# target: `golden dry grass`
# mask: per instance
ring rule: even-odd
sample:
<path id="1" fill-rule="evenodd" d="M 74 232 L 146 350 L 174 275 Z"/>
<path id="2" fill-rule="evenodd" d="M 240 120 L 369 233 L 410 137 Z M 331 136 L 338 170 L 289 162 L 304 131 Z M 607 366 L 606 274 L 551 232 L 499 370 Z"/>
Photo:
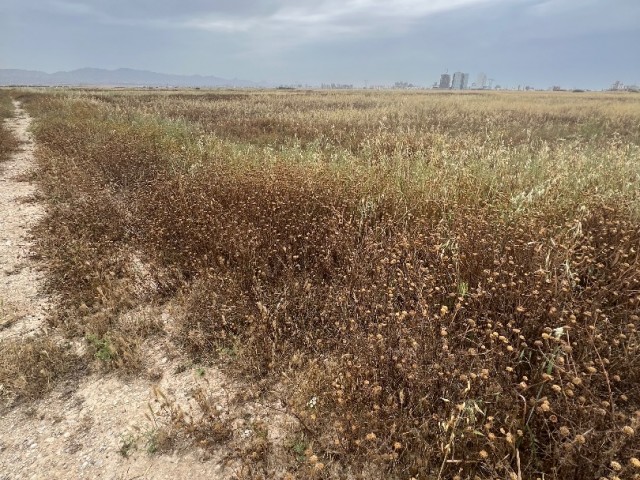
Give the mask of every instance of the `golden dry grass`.
<path id="1" fill-rule="evenodd" d="M 388 478 L 571 478 L 633 476 L 639 443 L 640 373 L 637 329 L 640 325 L 640 97 L 620 94 L 487 94 L 272 92 L 161 93 L 68 91 L 56 94 L 30 93 L 23 98 L 37 121 L 39 176 L 50 211 L 39 229 L 41 251 L 50 261 L 49 285 L 62 298 L 53 324 L 96 340 L 121 338 L 110 350 L 124 368 L 136 347 L 128 338 L 144 338 L 153 328 L 123 336 L 119 315 L 143 301 L 180 301 L 184 308 L 172 340 L 199 361 L 225 360 L 239 374 L 287 389 L 286 406 L 304 423 L 307 440 L 313 444 L 297 473 L 329 478 L 374 466 Z M 156 288 L 152 294 L 135 289 L 132 255 L 148 264 Z"/>

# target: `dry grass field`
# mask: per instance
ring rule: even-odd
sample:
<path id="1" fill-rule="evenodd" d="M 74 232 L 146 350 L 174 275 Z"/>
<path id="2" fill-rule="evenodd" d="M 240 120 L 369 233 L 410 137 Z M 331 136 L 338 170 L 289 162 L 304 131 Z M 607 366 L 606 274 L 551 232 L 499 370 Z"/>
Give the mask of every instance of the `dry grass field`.
<path id="1" fill-rule="evenodd" d="M 513 93 L 202 91 L 167 92 L 88 90 L 12 91 L 34 118 L 38 168 L 36 175 L 48 213 L 35 230 L 38 252 L 47 262 L 47 287 L 58 299 L 48 324 L 71 339 L 85 338 L 89 356 L 124 375 L 136 375 L 149 339 L 167 342 L 201 364 L 221 364 L 227 372 L 259 386 L 257 396 L 276 387 L 301 427 L 293 436 L 288 478 L 357 478 L 357 474 L 401 479 L 547 479 L 640 478 L 640 94 Z M 153 318 L 132 324 L 125 315 L 142 304 L 173 304 L 179 313 L 169 331 Z M 224 442 L 226 431 L 218 424 L 199 427 L 197 438 Z M 55 357 L 47 360 L 47 384 L 70 373 Z M 27 397 L 39 388 L 15 385 L 13 395 Z M 268 471 L 255 468 L 246 473 L 252 478 L 271 478 Z M 14 369 L 0 369 L 0 376 L 17 375 Z"/>
<path id="2" fill-rule="evenodd" d="M 9 154 L 17 148 L 17 142 L 15 138 L 4 124 L 5 119 L 10 118 L 13 113 L 13 105 L 10 96 L 5 92 L 0 91 L 0 163 L 8 158 Z"/>

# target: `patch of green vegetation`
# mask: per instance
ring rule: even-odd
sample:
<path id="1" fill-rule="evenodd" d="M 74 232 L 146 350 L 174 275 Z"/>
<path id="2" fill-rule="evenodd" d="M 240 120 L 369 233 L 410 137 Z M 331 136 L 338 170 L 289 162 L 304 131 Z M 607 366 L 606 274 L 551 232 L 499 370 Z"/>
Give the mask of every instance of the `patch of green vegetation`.
<path id="1" fill-rule="evenodd" d="M 122 457 L 127 458 L 137 449 L 137 440 L 136 436 L 130 433 L 127 433 L 121 437 L 120 442 L 121 444 L 118 452 Z"/>
<path id="2" fill-rule="evenodd" d="M 101 361 L 106 362 L 110 362 L 115 358 L 117 354 L 114 347 L 112 343 L 108 337 L 104 337 L 102 338 L 93 334 L 91 334 L 86 337 L 88 342 L 95 350 L 94 356 Z"/>

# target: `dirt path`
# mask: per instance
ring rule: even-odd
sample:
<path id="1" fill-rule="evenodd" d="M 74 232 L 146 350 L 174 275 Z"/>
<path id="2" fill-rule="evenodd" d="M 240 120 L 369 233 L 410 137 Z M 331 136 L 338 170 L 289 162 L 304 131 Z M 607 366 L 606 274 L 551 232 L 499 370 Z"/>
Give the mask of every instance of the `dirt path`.
<path id="1" fill-rule="evenodd" d="M 200 368 L 191 364 L 165 343 L 151 343 L 144 348 L 147 355 L 141 374 L 127 379 L 94 366 L 91 373 L 74 381 L 60 384 L 49 395 L 37 402 L 26 402 L 11 408 L 0 406 L 0 480 L 69 478 L 76 479 L 220 479 L 243 478 L 242 456 L 251 454 L 253 445 L 268 442 L 270 451 L 277 455 L 282 452 L 285 434 L 294 422 L 286 415 L 272 413 L 281 407 L 276 400 L 267 407 L 243 400 L 244 387 L 231 381 L 217 368 Z M 38 269 L 38 261 L 31 256 L 29 230 L 45 212 L 43 206 L 37 203 L 35 186 L 26 180 L 26 175 L 34 166 L 34 142 L 29 132 L 30 118 L 16 102 L 16 116 L 8 122 L 21 141 L 23 146 L 0 170 L 0 318 L 6 319 L 0 329 L 0 343 L 41 333 L 50 299 L 40 293 L 43 275 Z M 182 444 L 173 445 L 161 454 L 156 452 L 159 433 L 166 419 L 160 416 L 154 422 L 148 417 L 150 405 L 157 405 L 153 391 L 158 386 L 188 412 L 195 407 L 192 391 L 205 392 L 219 414 L 232 428 L 232 440 L 206 450 Z M 159 315 L 167 325 L 171 323 L 171 312 L 143 308 L 131 315 Z"/>
<path id="2" fill-rule="evenodd" d="M 27 232 L 43 214 L 43 207 L 34 201 L 35 187 L 24 179 L 33 166 L 34 142 L 28 130 L 32 119 L 15 101 L 16 114 L 15 118 L 9 119 L 7 123 L 21 143 L 21 150 L 14 154 L 11 159 L 0 166 L 0 339 L 26 335 L 34 332 L 41 326 L 48 304 L 47 299 L 38 293 L 43 277 L 30 260 L 31 243 Z"/>

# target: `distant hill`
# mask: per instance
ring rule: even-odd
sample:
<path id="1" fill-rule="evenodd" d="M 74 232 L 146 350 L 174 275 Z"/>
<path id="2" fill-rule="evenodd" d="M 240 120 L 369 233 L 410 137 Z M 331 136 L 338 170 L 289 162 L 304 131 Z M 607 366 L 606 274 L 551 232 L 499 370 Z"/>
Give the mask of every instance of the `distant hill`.
<path id="1" fill-rule="evenodd" d="M 260 87 L 265 85 L 249 81 L 234 79 L 226 79 L 213 76 L 189 75 L 176 75 L 124 68 L 112 70 L 93 68 L 83 68 L 78 70 L 49 73 L 39 71 L 12 69 L 0 69 L 0 85 L 9 85 L 24 86 L 28 85 L 51 86 L 135 86 L 172 87 Z"/>

